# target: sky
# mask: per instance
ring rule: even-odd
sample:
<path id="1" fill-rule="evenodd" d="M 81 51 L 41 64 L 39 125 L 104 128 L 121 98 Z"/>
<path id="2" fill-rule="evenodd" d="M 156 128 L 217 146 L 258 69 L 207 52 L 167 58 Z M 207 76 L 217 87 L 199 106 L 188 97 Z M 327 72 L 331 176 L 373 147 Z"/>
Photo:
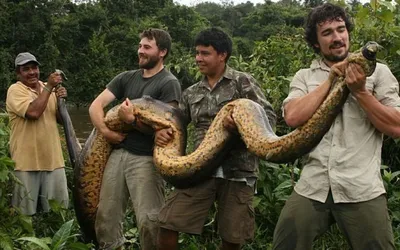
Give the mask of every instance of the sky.
<path id="1" fill-rule="evenodd" d="M 252 2 L 254 5 L 258 3 L 264 3 L 265 1 L 263 0 L 174 0 L 174 2 L 184 5 L 191 6 L 204 2 L 213 2 L 218 3 L 227 2 L 231 2 L 231 1 L 235 4 L 234 5 L 241 3 L 244 3 L 248 1 Z"/>

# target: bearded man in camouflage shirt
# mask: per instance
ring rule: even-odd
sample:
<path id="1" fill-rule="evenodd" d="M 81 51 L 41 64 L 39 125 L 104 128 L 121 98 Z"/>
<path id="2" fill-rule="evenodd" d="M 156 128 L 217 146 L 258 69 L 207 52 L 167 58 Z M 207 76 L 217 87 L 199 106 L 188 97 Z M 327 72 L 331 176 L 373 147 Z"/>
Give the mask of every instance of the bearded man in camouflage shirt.
<path id="1" fill-rule="evenodd" d="M 255 229 L 254 210 L 252 205 L 258 169 L 258 159 L 246 150 L 245 145 L 241 142 L 235 145 L 213 177 L 198 185 L 187 189 L 176 189 L 171 193 L 159 214 L 160 230 L 158 240 L 158 249 L 177 249 L 178 243 L 178 233 L 201 234 L 211 206 L 217 201 L 218 211 L 216 220 L 219 233 L 222 240 L 222 249 L 240 249 L 241 245 L 253 238 Z M 180 107 L 188 120 L 194 125 L 194 133 L 195 147 L 199 146 L 215 116 L 224 105 L 233 100 L 240 98 L 248 98 L 263 106 L 269 119 L 271 126 L 275 126 L 276 117 L 270 104 L 265 98 L 255 79 L 248 74 L 234 70 L 226 64 L 232 52 L 232 42 L 228 35 L 218 28 L 210 28 L 199 33 L 195 40 L 196 52 L 196 62 L 200 71 L 204 76 L 202 80 L 183 91 Z M 173 138 L 172 130 L 166 129 L 156 132 L 156 145 L 164 146 Z M 224 125 L 229 131 L 238 133 L 233 118 L 229 116 L 224 119 Z"/>

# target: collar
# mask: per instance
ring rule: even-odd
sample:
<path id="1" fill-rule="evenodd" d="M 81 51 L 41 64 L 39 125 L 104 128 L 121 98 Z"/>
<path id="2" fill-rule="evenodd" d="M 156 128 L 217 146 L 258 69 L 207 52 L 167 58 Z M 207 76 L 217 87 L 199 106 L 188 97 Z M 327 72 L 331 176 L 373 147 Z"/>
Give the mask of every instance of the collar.
<path id="1" fill-rule="evenodd" d="M 37 91 L 26 85 L 20 81 L 18 81 L 15 83 L 22 86 L 26 89 L 27 89 L 32 92 L 37 93 Z M 45 86 L 43 82 L 39 80 L 39 83 L 43 89 L 44 85 Z"/>
<path id="2" fill-rule="evenodd" d="M 216 86 L 225 78 L 230 80 L 234 79 L 234 70 L 230 67 L 227 64 L 226 66 L 223 74 L 215 86 Z M 199 86 L 202 87 L 209 88 L 208 81 L 206 76 L 203 76 L 201 82 L 200 80 Z"/>
<path id="3" fill-rule="evenodd" d="M 324 71 L 328 71 L 328 72 L 330 71 L 330 67 L 324 62 L 322 58 L 318 59 L 314 59 L 311 64 L 310 68 L 313 70 L 319 69 Z"/>
<path id="4" fill-rule="evenodd" d="M 164 71 L 165 69 L 164 64 L 161 69 L 153 75 L 148 77 L 144 77 L 144 69 L 139 69 L 141 77 L 145 80 L 148 79 L 150 79 Z"/>

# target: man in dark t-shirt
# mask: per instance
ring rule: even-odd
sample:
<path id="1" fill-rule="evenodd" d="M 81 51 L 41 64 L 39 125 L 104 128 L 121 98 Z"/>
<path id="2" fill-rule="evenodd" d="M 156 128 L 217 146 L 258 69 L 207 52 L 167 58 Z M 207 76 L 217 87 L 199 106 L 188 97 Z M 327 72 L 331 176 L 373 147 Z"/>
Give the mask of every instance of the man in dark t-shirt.
<path id="1" fill-rule="evenodd" d="M 146 250 L 156 249 L 156 240 L 158 229 L 156 224 L 158 212 L 164 203 L 164 182 L 154 167 L 153 160 L 154 132 L 135 118 L 131 111 L 132 105 L 129 100 L 140 98 L 146 95 L 177 107 L 181 94 L 180 85 L 176 77 L 164 68 L 164 61 L 171 47 L 171 37 L 166 31 L 158 29 L 148 29 L 141 34 L 138 52 L 140 69 L 123 72 L 115 77 L 107 86 L 105 90 L 94 100 L 89 109 L 89 114 L 94 125 L 98 130 L 111 143 L 116 145 L 109 158 L 104 173 L 95 225 L 96 234 L 100 249 L 121 249 L 125 240 L 122 228 L 127 203 L 130 197 L 132 201 L 140 236 L 141 249 Z M 104 122 L 104 108 L 116 99 L 123 101 L 119 113 L 121 119 L 128 123 L 134 123 L 138 129 L 126 134 L 119 133 L 108 129 Z"/>

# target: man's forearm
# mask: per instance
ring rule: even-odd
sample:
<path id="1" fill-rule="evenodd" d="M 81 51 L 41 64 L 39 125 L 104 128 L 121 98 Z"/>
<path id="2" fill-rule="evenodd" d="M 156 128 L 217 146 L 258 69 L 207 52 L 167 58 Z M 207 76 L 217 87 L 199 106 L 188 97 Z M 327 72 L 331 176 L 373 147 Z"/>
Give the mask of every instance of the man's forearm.
<path id="1" fill-rule="evenodd" d="M 386 106 L 382 104 L 367 90 L 357 93 L 353 93 L 357 100 L 359 104 L 366 113 L 368 118 L 374 126 L 377 129 L 381 132 L 391 137 L 396 138 L 400 138 L 400 112 L 393 107 Z"/>
<path id="2" fill-rule="evenodd" d="M 104 111 L 102 106 L 96 103 L 92 103 L 92 104 L 89 109 L 89 113 L 91 121 L 95 128 L 101 132 L 102 132 L 107 129 L 107 127 L 104 121 Z"/>
<path id="3" fill-rule="evenodd" d="M 312 116 L 325 99 L 329 92 L 331 84 L 329 80 L 322 82 L 322 84 L 311 92 L 304 96 L 293 100 L 286 104 L 284 108 L 285 112 L 285 120 L 289 127 L 297 127 L 302 125 L 312 117 Z"/>
<path id="4" fill-rule="evenodd" d="M 50 92 L 46 91 L 42 91 L 36 99 L 30 103 L 25 115 L 27 118 L 32 119 L 39 119 L 39 118 L 43 113 L 47 106 L 49 98 L 51 94 Z"/>

